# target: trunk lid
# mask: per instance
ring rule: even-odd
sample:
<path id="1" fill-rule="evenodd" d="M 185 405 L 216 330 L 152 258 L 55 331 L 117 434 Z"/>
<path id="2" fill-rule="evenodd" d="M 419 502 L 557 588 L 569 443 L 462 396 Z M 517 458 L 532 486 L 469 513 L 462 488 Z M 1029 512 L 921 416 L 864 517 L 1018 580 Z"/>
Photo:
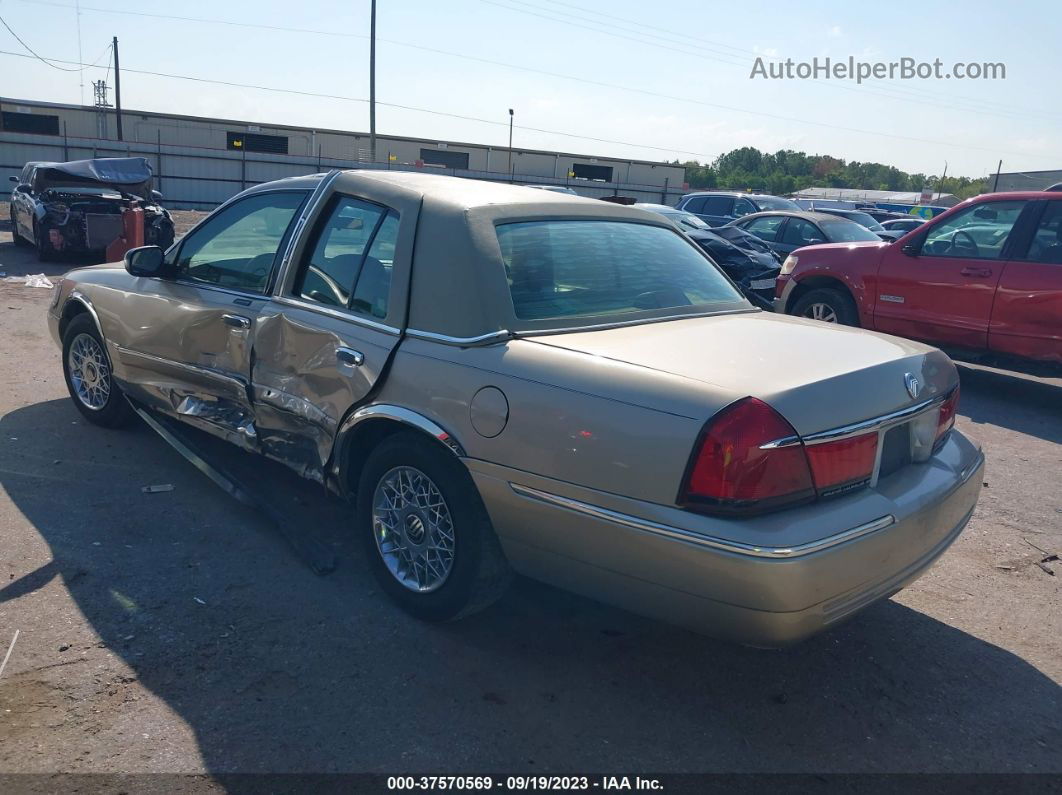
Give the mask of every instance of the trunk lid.
<path id="1" fill-rule="evenodd" d="M 744 313 L 643 324 L 609 329 L 530 337 L 538 343 L 638 366 L 714 387 L 712 397 L 705 399 L 705 420 L 719 407 L 719 392 L 727 393 L 733 400 L 748 396 L 760 398 L 781 413 L 802 436 L 892 413 L 949 391 L 959 380 L 951 360 L 936 348 L 879 333 L 769 313 Z M 909 375 L 918 382 L 913 396 L 908 389 Z"/>

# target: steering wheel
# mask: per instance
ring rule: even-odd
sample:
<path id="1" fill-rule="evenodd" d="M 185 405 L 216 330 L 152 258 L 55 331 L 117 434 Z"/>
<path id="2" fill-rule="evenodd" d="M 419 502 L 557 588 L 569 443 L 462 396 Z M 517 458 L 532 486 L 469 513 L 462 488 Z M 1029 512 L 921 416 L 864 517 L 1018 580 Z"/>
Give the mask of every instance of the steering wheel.
<path id="1" fill-rule="evenodd" d="M 968 231 L 959 229 L 952 236 L 948 253 L 957 256 L 979 257 L 979 249 L 977 243 Z M 964 236 L 967 242 L 961 246 L 957 245 L 958 239 L 960 235 Z M 969 253 L 964 252 L 960 253 L 955 250 L 960 249 L 967 249 Z"/>

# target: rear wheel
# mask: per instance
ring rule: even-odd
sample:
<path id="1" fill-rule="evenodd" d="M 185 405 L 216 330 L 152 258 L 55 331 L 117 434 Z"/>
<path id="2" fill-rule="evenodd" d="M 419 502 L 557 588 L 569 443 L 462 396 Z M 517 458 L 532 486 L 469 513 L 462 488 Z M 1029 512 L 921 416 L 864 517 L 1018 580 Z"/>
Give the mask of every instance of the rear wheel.
<path id="1" fill-rule="evenodd" d="M 111 428 L 123 426 L 129 422 L 133 414 L 132 410 L 120 389 L 114 382 L 113 373 L 104 343 L 91 317 L 81 313 L 70 321 L 63 338 L 63 370 L 68 389 L 74 404 L 85 418 L 94 424 Z"/>
<path id="2" fill-rule="evenodd" d="M 792 314 L 824 322 L 852 326 L 859 326 L 859 321 L 857 308 L 850 296 L 839 290 L 830 288 L 821 288 L 811 290 L 800 297 L 793 306 Z"/>
<path id="3" fill-rule="evenodd" d="M 384 590 L 408 612 L 423 620 L 448 621 L 482 610 L 499 598 L 508 584 L 511 573 L 478 492 L 467 471 L 451 453 L 415 432 L 404 432 L 385 439 L 371 454 L 361 474 L 356 505 L 357 523 L 369 564 Z"/>

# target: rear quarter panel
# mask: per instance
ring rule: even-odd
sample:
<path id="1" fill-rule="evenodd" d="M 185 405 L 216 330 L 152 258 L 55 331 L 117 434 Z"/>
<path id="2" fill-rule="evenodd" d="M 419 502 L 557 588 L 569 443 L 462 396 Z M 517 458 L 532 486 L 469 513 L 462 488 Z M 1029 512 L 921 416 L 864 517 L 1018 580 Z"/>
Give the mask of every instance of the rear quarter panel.
<path id="1" fill-rule="evenodd" d="M 706 419 L 738 396 L 721 391 L 708 395 L 682 378 L 524 341 L 478 348 L 460 348 L 407 338 L 401 345 L 377 401 L 406 406 L 432 419 L 458 440 L 469 457 L 587 487 L 652 502 L 673 505 L 693 446 Z M 477 391 L 490 385 L 504 392 L 508 405 L 508 420 L 502 432 L 492 438 L 480 434 L 472 423 L 470 406 Z"/>

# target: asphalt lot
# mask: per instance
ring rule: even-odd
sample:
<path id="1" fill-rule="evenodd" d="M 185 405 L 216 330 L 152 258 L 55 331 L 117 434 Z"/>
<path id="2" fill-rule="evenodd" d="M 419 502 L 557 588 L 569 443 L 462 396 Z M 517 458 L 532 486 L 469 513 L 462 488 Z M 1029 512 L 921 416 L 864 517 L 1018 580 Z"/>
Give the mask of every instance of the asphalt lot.
<path id="1" fill-rule="evenodd" d="M 0 680 L 0 772 L 593 772 L 1062 771 L 1062 563 L 1038 561 L 1062 549 L 1062 382 L 963 366 L 959 427 L 983 443 L 988 457 L 986 488 L 969 528 L 931 572 L 907 590 L 823 636 L 784 651 L 759 651 L 720 643 L 528 581 L 519 581 L 502 601 L 484 613 L 451 625 L 425 625 L 397 611 L 378 591 L 349 533 L 346 506 L 278 466 L 223 448 L 226 465 L 254 476 L 304 531 L 336 551 L 340 566 L 331 576 L 316 577 L 291 552 L 263 516 L 234 502 L 144 426 L 117 432 L 86 425 L 67 398 L 58 357 L 43 320 L 52 291 L 0 284 L 0 660 L 17 629 L 20 635 Z M 0 207 L 0 272 L 61 274 L 70 264 L 44 266 L 10 243 L 6 207 Z M 173 491 L 145 495 L 141 486 L 172 483 Z"/>

